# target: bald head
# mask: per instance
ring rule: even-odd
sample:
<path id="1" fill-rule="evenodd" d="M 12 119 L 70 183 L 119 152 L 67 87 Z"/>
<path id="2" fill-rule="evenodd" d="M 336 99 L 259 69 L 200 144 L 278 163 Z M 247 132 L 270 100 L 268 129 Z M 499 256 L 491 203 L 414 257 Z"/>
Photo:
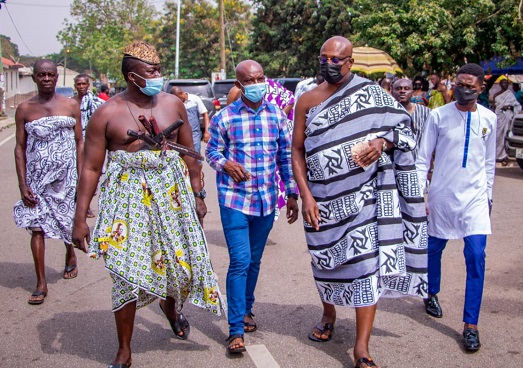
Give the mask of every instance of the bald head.
<path id="1" fill-rule="evenodd" d="M 236 79 L 240 81 L 241 83 L 241 79 L 250 74 L 259 74 L 264 75 L 262 66 L 257 62 L 253 60 L 244 60 L 238 64 L 235 70 L 236 75 Z"/>
<path id="2" fill-rule="evenodd" d="M 185 92 L 180 88 L 176 86 L 173 86 L 170 91 L 170 94 L 172 94 L 178 97 L 184 103 L 187 98 L 187 96 Z"/>
<path id="3" fill-rule="evenodd" d="M 33 68 L 33 72 L 36 74 L 44 69 L 47 70 L 51 70 L 56 72 L 57 70 L 56 64 L 51 60 L 49 59 L 39 59 L 34 63 Z"/>
<path id="4" fill-rule="evenodd" d="M 352 52 L 353 46 L 351 42 L 347 38 L 340 36 L 334 36 L 325 41 L 320 50 L 320 53 L 323 54 L 327 50 L 336 52 L 339 56 L 343 55 L 344 56 L 352 57 Z"/>

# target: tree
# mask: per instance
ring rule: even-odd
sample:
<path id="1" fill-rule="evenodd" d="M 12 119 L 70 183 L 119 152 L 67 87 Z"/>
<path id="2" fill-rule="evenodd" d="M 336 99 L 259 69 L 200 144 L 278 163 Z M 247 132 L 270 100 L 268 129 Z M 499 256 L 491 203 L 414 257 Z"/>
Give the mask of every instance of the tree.
<path id="1" fill-rule="evenodd" d="M 207 0 L 197 0 L 189 2 L 183 2 L 181 6 L 180 27 L 180 34 L 179 77 L 184 78 L 209 78 L 212 71 L 219 71 L 220 58 L 218 9 L 215 3 Z M 227 74 L 234 74 L 235 61 L 245 58 L 248 38 L 250 13 L 248 7 L 244 2 L 236 0 L 225 0 L 226 38 Z M 176 25 L 177 3 L 166 3 L 164 16 L 160 20 L 157 34 L 155 38 L 166 74 L 173 72 L 175 67 L 176 37 Z"/>
<path id="2" fill-rule="evenodd" d="M 0 38 L 2 54 L 1 56 L 5 57 L 9 59 L 17 59 L 20 57 L 19 52 L 18 46 L 14 43 L 11 41 L 10 37 L 4 35 L 0 35 Z"/>
<path id="3" fill-rule="evenodd" d="M 317 74 L 319 67 L 316 57 L 324 41 L 335 35 L 350 37 L 352 33 L 351 14 L 348 10 L 352 1 L 336 0 L 325 0 L 321 1 L 311 0 L 256 0 L 257 9 L 253 23 L 253 31 L 250 49 L 252 58 L 261 63 L 266 74 L 272 77 L 313 76 Z"/>
<path id="4" fill-rule="evenodd" d="M 459 6 L 452 0 L 355 0 L 351 11 L 355 16 L 353 22 L 357 33 L 353 39 L 356 44 L 362 45 L 366 44 L 386 51 L 402 66 L 407 74 L 413 75 L 422 70 L 452 72 L 459 66 L 467 62 L 479 62 L 497 55 L 513 58 L 521 54 L 523 29 L 521 19 L 517 19 L 519 0 L 461 0 Z"/>
<path id="5" fill-rule="evenodd" d="M 123 80 L 120 70 L 120 63 L 123 48 L 128 44 L 136 40 L 152 41 L 153 18 L 156 13 L 154 6 L 150 5 L 149 0 L 74 0 L 71 6 L 71 14 L 72 20 L 64 19 L 65 28 L 57 35 L 58 40 L 70 51 L 68 57 L 86 62 L 91 65 L 92 69 L 100 73 L 105 73 L 113 79 Z"/>

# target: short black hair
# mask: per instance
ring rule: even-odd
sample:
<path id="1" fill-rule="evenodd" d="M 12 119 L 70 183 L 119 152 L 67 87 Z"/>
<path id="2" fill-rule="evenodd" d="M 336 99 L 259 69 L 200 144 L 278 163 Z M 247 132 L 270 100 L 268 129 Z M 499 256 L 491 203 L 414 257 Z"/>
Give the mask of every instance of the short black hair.
<path id="1" fill-rule="evenodd" d="M 82 74 L 78 74 L 74 79 L 75 84 L 76 83 L 78 79 L 82 78 L 86 79 L 89 84 L 89 76 L 87 74 L 83 73 L 80 73 Z"/>
<path id="2" fill-rule="evenodd" d="M 57 69 L 56 63 L 49 59 L 39 59 L 34 63 L 33 67 L 33 71 L 35 71 L 40 68 L 45 64 L 51 64 L 54 68 L 56 71 Z"/>
<path id="3" fill-rule="evenodd" d="M 124 77 L 125 81 L 128 81 L 127 74 L 135 69 L 138 63 L 141 63 L 141 61 L 137 59 L 130 57 L 124 57 L 122 60 L 121 71 Z"/>
<path id="4" fill-rule="evenodd" d="M 109 88 L 107 84 L 102 84 L 101 88 L 101 92 L 108 92 L 109 90 Z"/>
<path id="5" fill-rule="evenodd" d="M 458 70 L 456 75 L 462 74 L 466 74 L 470 75 L 475 76 L 477 77 L 480 84 L 481 85 L 482 85 L 485 75 L 483 68 L 479 65 L 474 63 L 469 63 L 464 65 Z"/>

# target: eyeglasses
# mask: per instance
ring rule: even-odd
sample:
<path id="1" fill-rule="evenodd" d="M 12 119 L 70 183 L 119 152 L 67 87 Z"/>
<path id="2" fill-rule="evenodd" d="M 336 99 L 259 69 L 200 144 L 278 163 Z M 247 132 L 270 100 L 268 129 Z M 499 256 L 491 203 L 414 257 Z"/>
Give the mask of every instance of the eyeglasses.
<path id="1" fill-rule="evenodd" d="M 336 57 L 329 58 L 329 57 L 322 56 L 318 56 L 318 61 L 319 59 L 320 64 L 325 64 L 330 60 L 331 63 L 334 64 L 338 64 L 344 60 L 345 60 L 352 57 L 351 56 L 347 56 L 342 58 Z"/>

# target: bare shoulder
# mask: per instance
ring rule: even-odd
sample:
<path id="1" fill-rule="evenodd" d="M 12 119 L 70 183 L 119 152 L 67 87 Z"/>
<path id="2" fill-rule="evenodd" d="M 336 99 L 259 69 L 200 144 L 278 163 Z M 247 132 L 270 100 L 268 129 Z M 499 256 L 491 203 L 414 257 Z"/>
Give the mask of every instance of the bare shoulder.
<path id="1" fill-rule="evenodd" d="M 158 97 L 158 103 L 162 104 L 174 104 L 180 107 L 184 107 L 184 106 L 181 100 L 176 96 L 169 93 L 163 92 L 162 92 L 157 95 Z"/>
<path id="2" fill-rule="evenodd" d="M 302 94 L 299 99 L 298 103 L 303 110 L 307 111 L 311 108 L 316 106 L 323 102 L 327 98 L 333 93 L 328 87 L 330 86 L 326 83 L 322 83 L 315 88 Z"/>

